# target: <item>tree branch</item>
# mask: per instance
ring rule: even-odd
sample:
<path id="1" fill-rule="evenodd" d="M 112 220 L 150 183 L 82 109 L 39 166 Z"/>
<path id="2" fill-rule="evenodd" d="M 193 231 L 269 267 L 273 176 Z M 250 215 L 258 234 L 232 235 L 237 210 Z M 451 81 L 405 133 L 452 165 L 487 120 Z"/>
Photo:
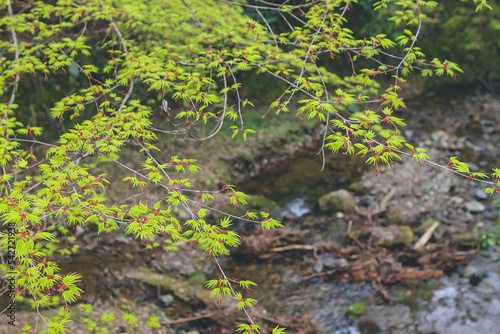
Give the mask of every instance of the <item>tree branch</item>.
<path id="1" fill-rule="evenodd" d="M 127 57 L 129 53 L 127 45 L 125 40 L 117 25 L 111 17 L 109 20 L 112 23 L 113 27 L 119 38 L 121 43 L 120 43 L 125 54 L 125 57 Z M 134 81 L 132 77 L 129 80 L 129 85 L 130 83 L 129 89 L 127 93 L 123 99 L 118 110 L 119 111 L 121 111 L 132 94 L 134 89 Z"/>

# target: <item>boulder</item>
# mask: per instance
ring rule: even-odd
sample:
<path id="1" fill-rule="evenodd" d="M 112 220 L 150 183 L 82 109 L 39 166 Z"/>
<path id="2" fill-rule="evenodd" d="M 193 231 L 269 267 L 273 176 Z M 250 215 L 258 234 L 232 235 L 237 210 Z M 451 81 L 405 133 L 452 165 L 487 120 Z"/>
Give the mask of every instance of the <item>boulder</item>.
<path id="1" fill-rule="evenodd" d="M 321 211 L 333 211 L 350 212 L 354 211 L 355 205 L 355 199 L 353 195 L 346 190 L 342 189 L 323 195 L 318 201 L 319 207 Z"/>

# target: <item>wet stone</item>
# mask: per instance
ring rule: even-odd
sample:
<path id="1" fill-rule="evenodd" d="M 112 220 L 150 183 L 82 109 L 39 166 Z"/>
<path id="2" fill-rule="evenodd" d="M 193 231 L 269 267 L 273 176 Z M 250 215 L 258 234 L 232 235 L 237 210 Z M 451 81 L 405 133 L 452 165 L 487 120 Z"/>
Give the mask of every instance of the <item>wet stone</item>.
<path id="1" fill-rule="evenodd" d="M 164 307 L 167 307 L 173 304 L 174 300 L 174 297 L 170 294 L 166 294 L 168 295 L 163 295 L 160 297 L 160 301 L 161 301 Z"/>
<path id="2" fill-rule="evenodd" d="M 322 196 L 318 201 L 319 207 L 321 211 L 335 211 L 350 212 L 354 210 L 355 204 L 355 200 L 353 196 L 347 190 L 341 189 L 336 191 L 335 191 Z"/>
<path id="3" fill-rule="evenodd" d="M 464 204 L 465 209 L 469 212 L 472 213 L 480 213 L 484 211 L 485 211 L 485 205 L 477 201 L 469 201 Z"/>
<path id="4" fill-rule="evenodd" d="M 485 200 L 489 198 L 489 195 L 482 189 L 480 189 L 476 191 L 475 194 L 476 199 L 483 200 Z"/>
<path id="5" fill-rule="evenodd" d="M 349 263 L 348 262 L 346 259 L 342 258 L 335 258 L 335 257 L 328 254 L 320 256 L 320 257 L 323 263 L 324 267 L 328 268 L 340 266 L 345 266 Z"/>

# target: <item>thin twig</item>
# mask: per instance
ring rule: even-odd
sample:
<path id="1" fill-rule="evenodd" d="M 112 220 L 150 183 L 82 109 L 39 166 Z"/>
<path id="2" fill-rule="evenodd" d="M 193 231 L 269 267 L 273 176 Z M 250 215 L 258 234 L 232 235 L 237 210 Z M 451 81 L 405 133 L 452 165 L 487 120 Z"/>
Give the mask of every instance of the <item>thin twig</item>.
<path id="1" fill-rule="evenodd" d="M 397 85 L 399 70 L 404 62 L 405 62 L 408 56 L 413 50 L 413 48 L 417 40 L 421 30 L 422 21 L 421 14 L 421 10 L 419 5 L 417 5 L 419 16 L 417 32 L 415 34 L 412 42 L 406 54 L 400 62 L 396 68 L 395 83 Z"/>
<path id="2" fill-rule="evenodd" d="M 120 40 L 120 43 L 124 52 L 126 58 L 127 56 L 128 58 L 129 53 L 127 45 L 125 40 L 117 25 L 113 20 L 111 17 L 110 19 L 109 19 L 113 26 L 113 28 L 117 34 Z M 134 81 L 132 77 L 129 80 L 129 85 L 130 85 L 129 89 L 127 93 L 123 99 L 118 110 L 119 111 L 121 111 L 125 105 L 128 100 L 131 96 L 133 92 L 134 86 Z"/>
<path id="3" fill-rule="evenodd" d="M 196 14 L 193 8 L 191 8 L 192 6 L 192 2 L 190 7 L 185 0 L 181 0 L 184 5 L 188 8 L 192 15 L 195 19 L 202 30 L 204 33 L 205 31 L 205 30 L 202 24 Z"/>

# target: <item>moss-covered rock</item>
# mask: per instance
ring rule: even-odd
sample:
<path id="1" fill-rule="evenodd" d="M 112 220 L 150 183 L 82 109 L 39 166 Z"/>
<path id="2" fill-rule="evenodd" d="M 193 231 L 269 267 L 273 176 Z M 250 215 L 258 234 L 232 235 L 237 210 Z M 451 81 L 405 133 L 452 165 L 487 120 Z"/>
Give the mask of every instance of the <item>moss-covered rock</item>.
<path id="1" fill-rule="evenodd" d="M 254 209 L 274 209 L 278 207 L 278 204 L 274 201 L 263 196 L 255 195 L 251 195 L 246 198 L 247 203 L 248 203 L 247 207 Z"/>
<path id="2" fill-rule="evenodd" d="M 373 245 L 378 246 L 390 247 L 396 245 L 410 245 L 413 241 L 414 235 L 412 230 L 409 226 L 403 225 L 405 226 L 374 227 L 370 228 L 368 232 L 370 233 L 373 241 Z"/>
<path id="3" fill-rule="evenodd" d="M 203 285 L 207 280 L 206 274 L 204 273 L 196 273 L 189 276 L 189 281 L 201 284 Z"/>
<path id="4" fill-rule="evenodd" d="M 139 268 L 126 268 L 122 271 L 125 277 L 137 280 L 148 284 L 155 287 L 160 286 L 162 290 L 171 291 L 178 298 L 186 302 L 194 298 L 196 298 L 207 304 L 213 302 L 213 300 L 209 295 L 209 291 L 203 288 L 201 285 L 182 278 L 175 278 L 158 273 L 153 272 L 146 268 L 141 267 Z"/>
<path id="5" fill-rule="evenodd" d="M 351 193 L 344 189 L 341 189 L 324 195 L 319 198 L 318 203 L 319 207 L 321 211 L 333 211 L 350 212 L 354 211 L 355 205 L 355 198 Z"/>

